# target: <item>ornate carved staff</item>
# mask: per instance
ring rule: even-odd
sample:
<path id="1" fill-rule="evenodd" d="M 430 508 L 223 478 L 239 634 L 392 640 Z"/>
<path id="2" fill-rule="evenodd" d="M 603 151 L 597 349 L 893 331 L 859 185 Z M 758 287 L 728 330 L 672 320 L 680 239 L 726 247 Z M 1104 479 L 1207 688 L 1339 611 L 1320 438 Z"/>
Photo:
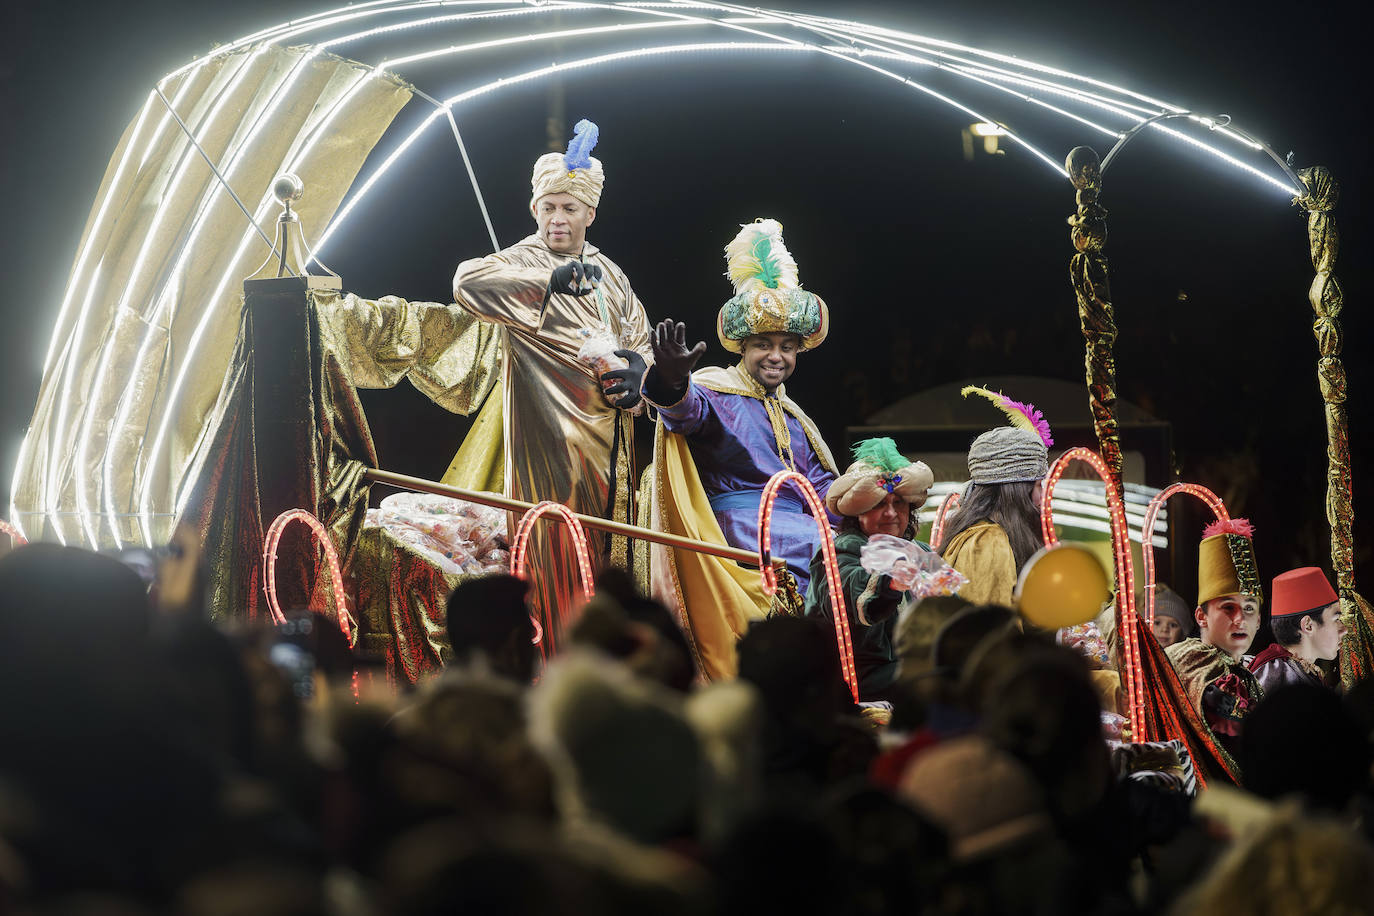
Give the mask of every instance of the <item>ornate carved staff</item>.
<path id="1" fill-rule="evenodd" d="M 1098 202 L 1101 186 L 1101 165 L 1097 153 L 1089 147 L 1076 147 L 1067 156 L 1066 167 L 1076 190 L 1077 212 L 1068 219 L 1076 252 L 1070 260 L 1070 277 L 1077 301 L 1081 328 L 1085 343 L 1085 365 L 1092 417 L 1101 453 L 1117 491 L 1121 492 L 1122 456 L 1116 412 L 1115 369 L 1113 347 L 1117 335 L 1111 298 L 1107 261 L 1102 251 L 1106 238 L 1106 210 Z"/>
<path id="2" fill-rule="evenodd" d="M 1316 273 L 1307 297 L 1317 317 L 1313 328 L 1318 346 L 1317 374 L 1325 409 L 1328 461 L 1326 511 L 1331 531 L 1331 556 L 1343 613 L 1350 621 L 1350 631 L 1343 643 L 1340 661 L 1341 678 L 1347 689 L 1374 671 L 1374 615 L 1368 603 L 1355 590 L 1353 562 L 1353 503 L 1346 406 L 1347 392 L 1345 372 L 1341 358 L 1342 338 L 1339 316 L 1343 306 L 1343 292 L 1333 270 L 1339 247 L 1339 232 L 1331 213 L 1338 200 L 1339 186 L 1325 167 L 1313 167 L 1297 172 L 1306 193 L 1294 201 L 1308 213 L 1309 254 Z"/>

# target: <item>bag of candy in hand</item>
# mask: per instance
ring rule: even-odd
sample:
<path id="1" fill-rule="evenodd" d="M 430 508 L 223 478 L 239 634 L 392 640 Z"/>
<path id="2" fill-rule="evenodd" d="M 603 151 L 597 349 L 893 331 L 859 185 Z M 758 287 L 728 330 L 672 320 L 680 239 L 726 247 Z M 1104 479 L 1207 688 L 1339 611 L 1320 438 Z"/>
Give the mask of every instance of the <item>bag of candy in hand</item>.
<path id="1" fill-rule="evenodd" d="M 869 573 L 889 576 L 899 589 L 911 592 L 917 598 L 954 595 L 969 580 L 950 566 L 936 553 L 912 541 L 884 534 L 876 534 L 860 549 L 860 562 L 863 569 Z"/>
<path id="2" fill-rule="evenodd" d="M 621 345 L 607 327 L 583 328 L 578 333 L 584 339 L 577 355 L 578 360 L 589 367 L 599 376 L 610 371 L 627 368 L 628 362 L 613 352 L 617 349 L 621 349 Z"/>

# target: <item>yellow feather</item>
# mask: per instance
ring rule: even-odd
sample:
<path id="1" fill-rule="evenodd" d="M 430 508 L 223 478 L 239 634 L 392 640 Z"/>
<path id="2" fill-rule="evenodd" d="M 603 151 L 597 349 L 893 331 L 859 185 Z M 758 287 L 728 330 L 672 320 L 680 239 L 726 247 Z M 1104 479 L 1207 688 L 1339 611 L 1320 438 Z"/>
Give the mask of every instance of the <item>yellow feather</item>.
<path id="1" fill-rule="evenodd" d="M 799 287 L 797 265 L 783 243 L 781 223 L 772 219 L 760 219 L 753 223 L 743 225 L 740 231 L 725 248 L 727 260 L 727 276 L 731 281 L 736 293 L 764 289 L 765 283 L 758 277 L 765 269 L 756 254 L 756 245 L 761 236 L 769 240 L 769 261 L 779 275 L 777 289 L 794 289 Z"/>
<path id="2" fill-rule="evenodd" d="M 999 392 L 993 392 L 986 387 L 969 385 L 961 389 L 961 396 L 965 397 L 974 394 L 987 399 L 1003 412 L 1012 426 L 1039 434 L 1037 429 L 1024 414 L 1017 410 L 1006 407 L 1001 403 L 1005 399 L 1005 395 Z"/>

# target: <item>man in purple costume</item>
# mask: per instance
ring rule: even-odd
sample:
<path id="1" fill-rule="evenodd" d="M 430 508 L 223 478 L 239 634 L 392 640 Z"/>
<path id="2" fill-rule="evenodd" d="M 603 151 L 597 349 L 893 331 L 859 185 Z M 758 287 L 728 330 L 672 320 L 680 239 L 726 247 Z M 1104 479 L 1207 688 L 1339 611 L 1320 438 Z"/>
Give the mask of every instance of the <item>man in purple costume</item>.
<path id="1" fill-rule="evenodd" d="M 742 356 L 738 366 L 692 370 L 707 348 L 703 341 L 688 349 L 685 326 L 670 319 L 660 322 L 650 335 L 656 363 L 642 386 L 645 400 L 658 409 L 660 426 L 656 440 L 650 523 L 662 530 L 757 551 L 759 502 L 771 475 L 786 468 L 807 478 L 823 500 L 836 475 L 835 463 L 813 422 L 786 395 L 783 383 L 794 371 L 798 354 L 820 344 L 828 331 L 828 311 L 823 300 L 798 286 L 795 265 L 782 243 L 780 224 L 768 219 L 746 226 L 726 250 L 736 294 L 719 312 L 718 335 L 723 347 Z M 730 677 L 735 673 L 734 641 L 775 602 L 762 593 L 758 573 L 718 559 L 684 551 L 655 548 L 650 576 L 656 596 L 676 608 L 707 678 Z M 820 542 L 816 521 L 797 490 L 788 486 L 779 491 L 771 521 L 771 554 L 785 561 L 801 592 L 805 591 L 810 563 Z"/>
<path id="2" fill-rule="evenodd" d="M 786 398 L 783 383 L 793 373 L 803 338 L 793 333 L 754 334 L 742 341 L 742 363 L 729 369 L 709 368 L 691 376 L 691 368 L 707 348 L 704 341 L 687 351 L 684 324 L 665 319 L 653 330 L 651 340 L 656 359 L 672 359 L 672 368 L 658 362 L 659 372 L 650 371 L 644 391 L 650 403 L 656 404 L 666 431 L 686 437 L 714 515 L 728 543 L 749 550 L 758 549 L 758 512 L 763 489 L 772 475 L 783 469 L 794 470 L 809 479 L 822 500 L 836 475 L 828 449 L 823 456 L 811 446 L 799 415 L 811 425 L 808 418 Z M 771 524 L 771 554 L 786 561 L 801 594 L 805 593 L 811 560 L 818 548 L 818 529 L 803 498 L 792 487 L 783 487 L 776 498 Z M 778 423 L 785 423 L 786 434 L 778 436 Z"/>

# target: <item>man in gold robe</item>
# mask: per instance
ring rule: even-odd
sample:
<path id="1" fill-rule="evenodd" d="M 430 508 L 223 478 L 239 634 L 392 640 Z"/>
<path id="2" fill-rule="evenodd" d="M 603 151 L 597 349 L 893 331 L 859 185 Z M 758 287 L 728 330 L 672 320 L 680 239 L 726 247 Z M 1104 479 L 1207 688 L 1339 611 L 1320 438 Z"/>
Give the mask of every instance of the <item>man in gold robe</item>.
<path id="1" fill-rule="evenodd" d="M 639 391 L 650 352 L 648 319 L 624 272 L 585 238 L 596 215 L 605 177 L 601 162 L 590 156 L 598 128 L 586 120 L 578 122 L 567 153 L 544 154 L 534 165 L 530 206 L 538 231 L 498 253 L 460 263 L 454 278 L 454 302 L 479 319 L 505 328 L 501 413 L 499 418 L 484 410 L 469 439 L 501 426 L 501 487 L 508 497 L 533 503 L 552 499 L 579 513 L 632 522 L 632 418 L 643 410 Z M 530 603 L 543 628 L 545 654 L 555 652 L 582 588 L 572 540 L 562 524 L 540 522 L 528 542 Z M 592 531 L 587 534 L 594 572 L 608 562 L 623 566 L 629 564 L 627 540 Z M 475 462 L 496 451 L 465 444 L 454 463 Z M 610 341 L 597 358 L 590 355 L 587 344 L 596 340 Z M 626 366 L 608 369 L 609 346 Z M 513 537 L 519 517 L 513 513 L 508 524 Z"/>

